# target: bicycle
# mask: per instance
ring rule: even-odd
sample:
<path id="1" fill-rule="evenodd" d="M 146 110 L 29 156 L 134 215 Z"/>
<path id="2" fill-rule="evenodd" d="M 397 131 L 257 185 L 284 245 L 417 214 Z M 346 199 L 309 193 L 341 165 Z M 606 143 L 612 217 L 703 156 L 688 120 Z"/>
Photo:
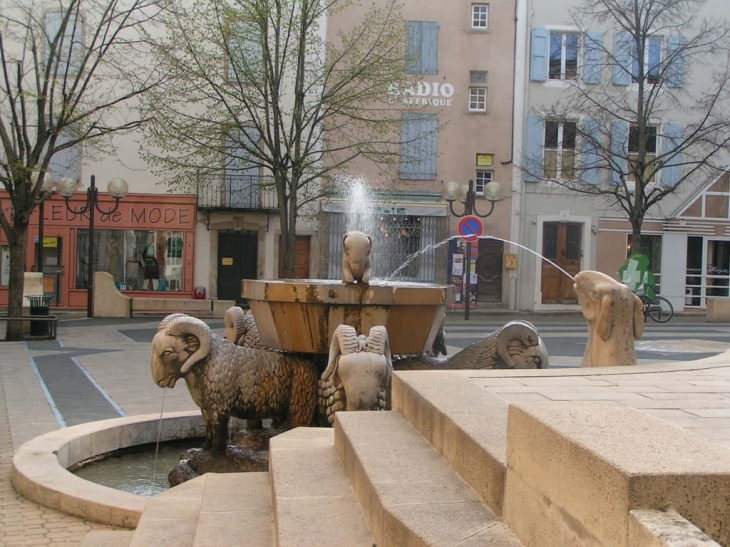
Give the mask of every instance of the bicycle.
<path id="1" fill-rule="evenodd" d="M 646 321 L 647 314 L 654 322 L 662 323 L 668 322 L 673 316 L 673 307 L 670 301 L 663 297 L 656 295 L 652 297 L 642 294 L 638 296 L 642 299 L 644 319 Z"/>

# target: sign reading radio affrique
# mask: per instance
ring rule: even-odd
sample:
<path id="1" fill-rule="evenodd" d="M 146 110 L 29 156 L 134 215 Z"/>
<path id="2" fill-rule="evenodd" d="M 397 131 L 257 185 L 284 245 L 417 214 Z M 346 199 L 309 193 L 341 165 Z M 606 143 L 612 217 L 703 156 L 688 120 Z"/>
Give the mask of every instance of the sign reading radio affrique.
<path id="1" fill-rule="evenodd" d="M 452 97 L 455 91 L 453 84 L 436 82 L 435 83 L 423 82 L 409 83 L 393 83 L 388 86 L 389 103 L 393 104 L 399 100 L 402 104 L 419 105 L 442 106 L 452 106 Z"/>

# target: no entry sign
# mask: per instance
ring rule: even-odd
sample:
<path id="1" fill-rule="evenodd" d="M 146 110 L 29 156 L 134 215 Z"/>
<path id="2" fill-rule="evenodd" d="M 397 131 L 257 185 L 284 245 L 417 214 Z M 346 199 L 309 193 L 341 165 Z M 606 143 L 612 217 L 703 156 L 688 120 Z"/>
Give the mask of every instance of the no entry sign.
<path id="1" fill-rule="evenodd" d="M 462 239 L 468 242 L 472 242 L 477 240 L 484 234 L 484 227 L 480 218 L 473 215 L 469 215 L 462 218 L 459 222 L 457 230 Z"/>

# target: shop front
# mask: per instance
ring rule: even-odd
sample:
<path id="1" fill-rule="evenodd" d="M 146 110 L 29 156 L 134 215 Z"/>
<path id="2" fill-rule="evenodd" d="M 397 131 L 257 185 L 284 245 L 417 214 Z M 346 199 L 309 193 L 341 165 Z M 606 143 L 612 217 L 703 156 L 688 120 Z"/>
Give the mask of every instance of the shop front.
<path id="1" fill-rule="evenodd" d="M 118 289 L 129 296 L 193 298 L 194 233 L 196 218 L 196 200 L 195 196 L 129 194 L 119 202 L 118 210 L 110 214 L 94 213 L 93 247 L 89 245 L 89 212 L 75 216 L 69 209 L 79 211 L 85 204 L 86 193 L 79 193 L 70 199 L 67 206 L 63 198 L 56 196 L 44 203 L 42 225 L 40 209 L 36 209 L 30 228 L 26 271 L 44 271 L 44 293 L 52 297 L 51 304 L 58 307 L 84 309 L 87 303 L 89 261 L 92 260 L 94 271 L 105 271 L 111 274 Z M 4 237 L 0 242 L 0 306 L 8 306 L 8 247 Z M 99 193 L 99 210 L 108 211 L 114 209 L 114 199 L 105 193 Z M 9 208 L 8 198 L 2 198 L 3 207 Z"/>

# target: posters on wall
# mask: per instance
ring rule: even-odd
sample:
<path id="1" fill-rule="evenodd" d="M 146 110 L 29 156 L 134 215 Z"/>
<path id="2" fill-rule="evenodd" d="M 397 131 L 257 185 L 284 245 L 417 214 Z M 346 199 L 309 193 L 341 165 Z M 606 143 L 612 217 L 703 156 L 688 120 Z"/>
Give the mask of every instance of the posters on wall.
<path id="1" fill-rule="evenodd" d="M 469 265 L 466 264 L 466 242 L 459 238 L 453 239 L 449 242 L 449 283 L 456 287 L 454 304 L 452 306 L 453 309 L 464 309 L 466 278 L 469 274 L 469 295 L 470 309 L 476 309 L 477 283 L 476 264 L 478 256 L 478 245 L 472 244 L 471 248 Z"/>

